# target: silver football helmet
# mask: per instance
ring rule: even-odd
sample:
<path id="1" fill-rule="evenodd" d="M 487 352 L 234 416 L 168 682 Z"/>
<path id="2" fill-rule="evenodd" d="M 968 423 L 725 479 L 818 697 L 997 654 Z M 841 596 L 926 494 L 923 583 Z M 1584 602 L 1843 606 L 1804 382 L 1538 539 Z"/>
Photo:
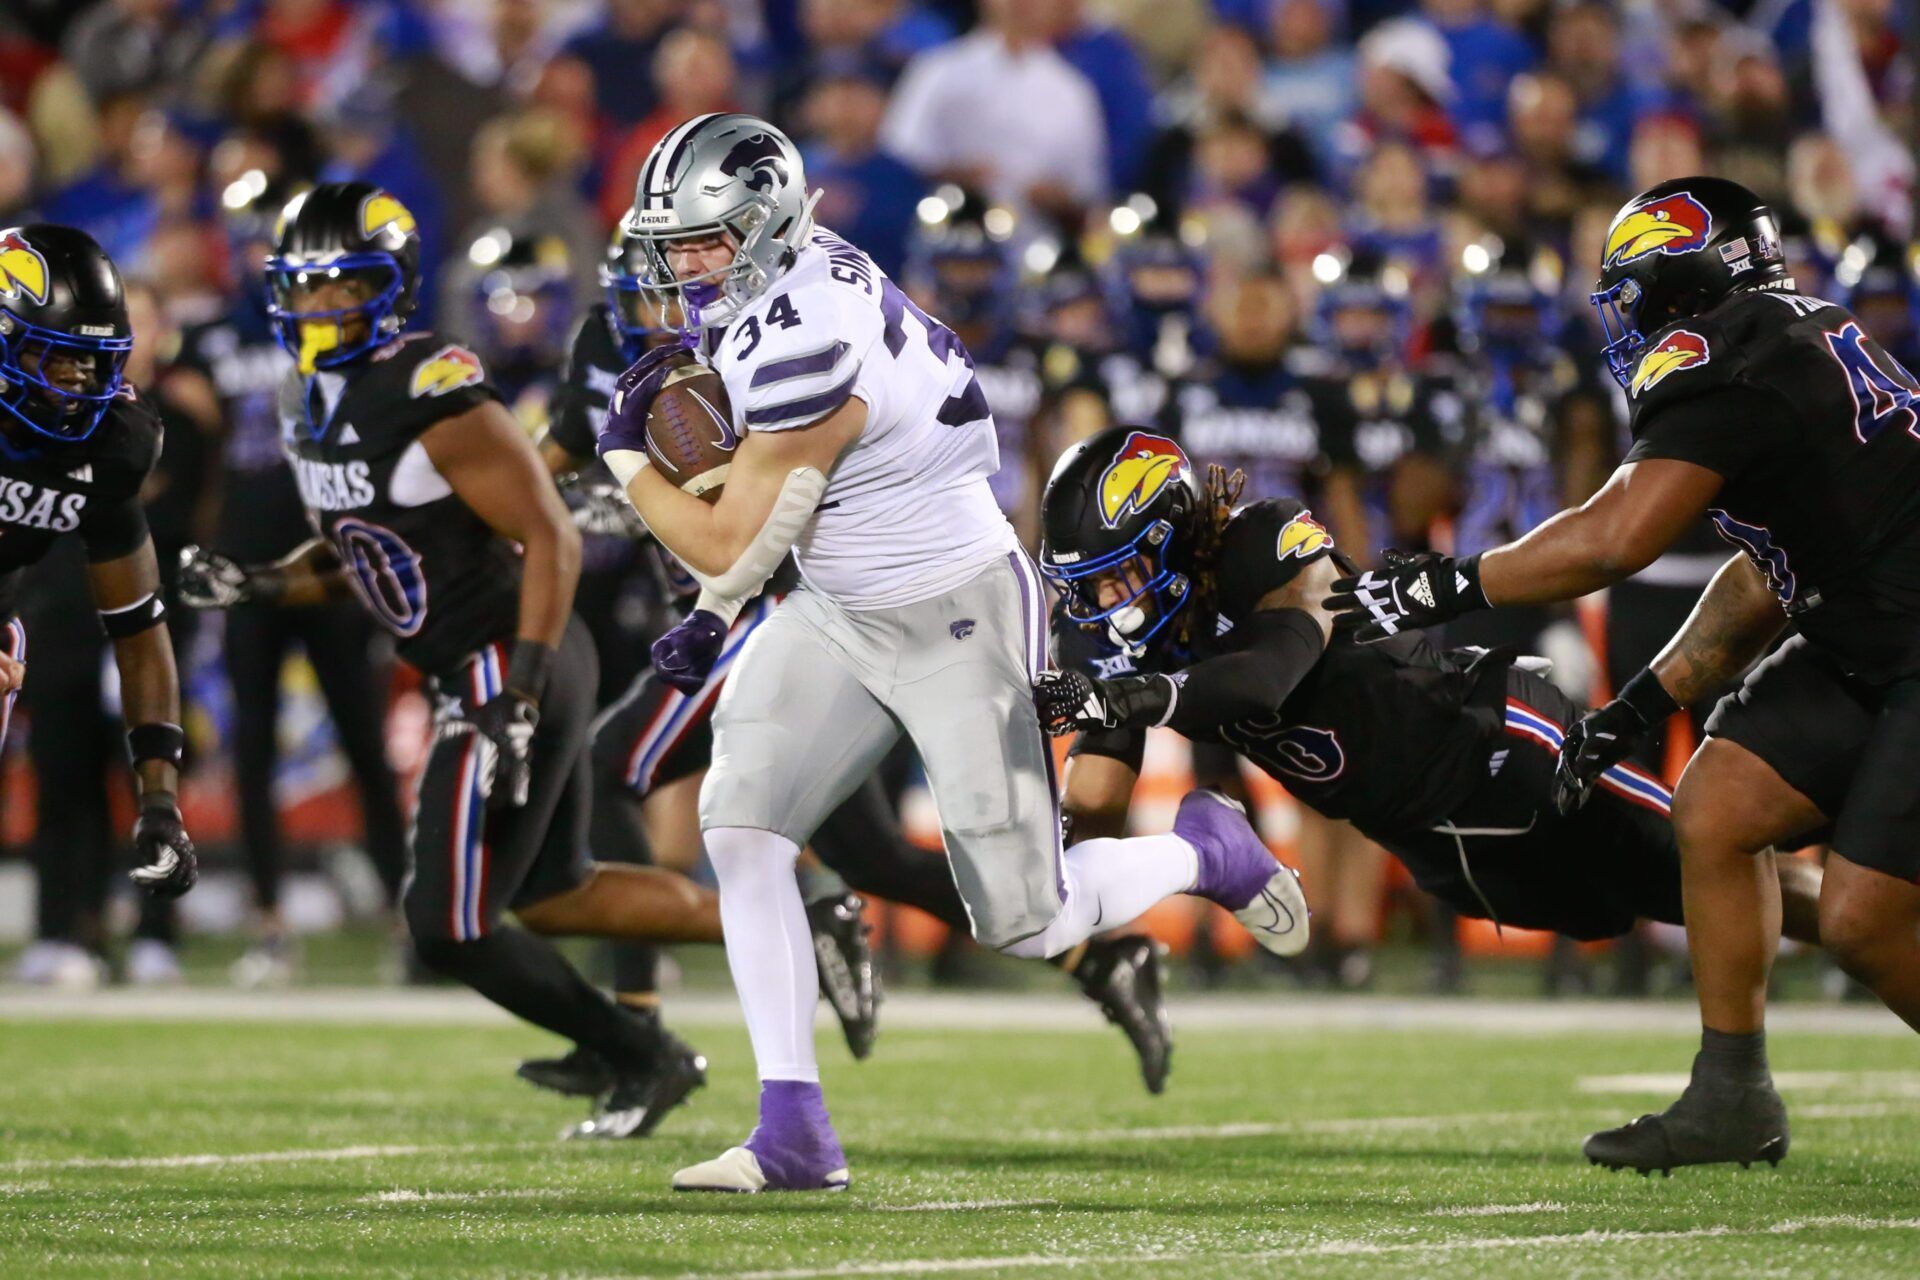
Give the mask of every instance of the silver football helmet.
<path id="1" fill-rule="evenodd" d="M 753 115 L 716 112 L 692 119 L 670 131 L 652 150 L 639 173 L 633 206 L 621 225 L 643 255 L 642 286 L 666 297 L 680 296 L 689 327 L 695 329 L 726 323 L 765 291 L 792 262 L 811 234 L 817 193 L 807 196 L 802 161 L 796 147 L 779 129 Z M 667 250 L 674 241 L 710 236 L 721 232 L 730 233 L 736 250 L 729 266 L 679 280 L 668 263 Z"/>

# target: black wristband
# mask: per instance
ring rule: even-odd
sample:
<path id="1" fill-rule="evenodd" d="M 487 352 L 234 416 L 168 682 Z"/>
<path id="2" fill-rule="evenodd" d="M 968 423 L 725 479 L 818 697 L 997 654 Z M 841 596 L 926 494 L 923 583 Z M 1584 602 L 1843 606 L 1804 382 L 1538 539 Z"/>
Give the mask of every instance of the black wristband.
<path id="1" fill-rule="evenodd" d="M 135 726 L 128 731 L 127 738 L 135 766 L 146 760 L 159 760 L 178 768 L 183 760 L 186 736 L 181 726 L 163 721 Z"/>
<path id="2" fill-rule="evenodd" d="M 537 704 L 544 695 L 556 651 L 543 643 L 522 638 L 516 640 L 510 658 L 505 681 L 506 690 Z"/>
<path id="3" fill-rule="evenodd" d="M 154 790 L 143 792 L 140 798 L 140 808 L 143 813 L 150 811 L 162 811 L 170 816 L 179 817 L 178 797 L 172 791 Z"/>
<path id="4" fill-rule="evenodd" d="M 1456 560 L 1454 566 L 1462 584 L 1457 588 L 1457 598 L 1474 609 L 1488 609 L 1492 607 L 1481 584 L 1480 566 L 1481 552 L 1477 554 Z"/>
<path id="5" fill-rule="evenodd" d="M 1650 668 L 1644 668 L 1624 685 L 1618 695 L 1619 699 L 1637 714 L 1648 727 L 1659 724 L 1681 710 L 1681 706 L 1663 686 Z"/>

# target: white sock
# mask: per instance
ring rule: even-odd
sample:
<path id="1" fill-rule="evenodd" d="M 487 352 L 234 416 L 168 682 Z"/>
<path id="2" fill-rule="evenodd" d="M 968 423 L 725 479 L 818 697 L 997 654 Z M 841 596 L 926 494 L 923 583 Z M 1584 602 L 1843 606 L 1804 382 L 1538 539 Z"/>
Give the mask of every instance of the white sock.
<path id="1" fill-rule="evenodd" d="M 719 881 L 719 903 L 730 971 L 743 1008 L 761 1080 L 819 1081 L 813 1041 L 813 1017 L 820 993 L 811 935 L 794 872 L 799 846 L 784 836 L 753 828 L 717 828 L 704 832 L 705 847 Z"/>
<path id="2" fill-rule="evenodd" d="M 1067 897 L 1061 911 L 1044 931 L 1003 948 L 1004 953 L 1024 958 L 1052 957 L 1082 942 L 1097 930 L 1113 929 L 1137 917 L 1164 898 L 1191 890 L 1198 877 L 1198 856 L 1187 841 L 1171 833 L 1126 839 L 1104 838 L 1085 840 L 1065 850 L 1063 866 Z"/>

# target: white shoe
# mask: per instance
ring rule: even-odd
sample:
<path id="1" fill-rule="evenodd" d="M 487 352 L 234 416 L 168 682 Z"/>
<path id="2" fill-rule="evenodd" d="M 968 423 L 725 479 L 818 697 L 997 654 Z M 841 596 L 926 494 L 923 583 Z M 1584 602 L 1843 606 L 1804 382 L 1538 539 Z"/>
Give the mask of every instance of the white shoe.
<path id="1" fill-rule="evenodd" d="M 127 952 L 126 977 L 129 984 L 138 987 L 156 987 L 184 985 L 185 977 L 173 948 L 155 939 L 141 938 L 132 941 Z"/>
<path id="2" fill-rule="evenodd" d="M 1233 914 L 1266 951 L 1282 957 L 1298 956 L 1306 949 L 1309 938 L 1309 912 L 1297 873 L 1282 864 L 1276 864 L 1277 869 L 1257 896 Z"/>
<path id="3" fill-rule="evenodd" d="M 743 1193 L 755 1193 L 767 1188 L 768 1180 L 753 1152 L 744 1147 L 735 1147 L 727 1150 L 718 1158 L 685 1168 L 673 1174 L 672 1185 L 673 1190 Z M 817 1190 L 844 1191 L 850 1182 L 849 1170 L 842 1168 L 827 1174 Z"/>
<path id="4" fill-rule="evenodd" d="M 32 944 L 18 957 L 10 978 L 17 983 L 74 992 L 95 990 L 104 983 L 106 975 L 105 964 L 82 946 L 67 942 L 43 940 Z"/>

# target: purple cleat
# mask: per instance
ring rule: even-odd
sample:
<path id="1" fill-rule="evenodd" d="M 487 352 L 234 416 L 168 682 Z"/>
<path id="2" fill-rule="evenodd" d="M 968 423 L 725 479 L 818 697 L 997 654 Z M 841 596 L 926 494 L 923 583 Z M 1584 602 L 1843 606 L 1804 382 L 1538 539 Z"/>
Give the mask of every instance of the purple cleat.
<path id="1" fill-rule="evenodd" d="M 1296 956 L 1306 947 L 1309 932 L 1307 907 L 1295 872 L 1277 862 L 1250 823 L 1243 806 L 1214 790 L 1191 791 L 1181 802 L 1172 831 L 1195 849 L 1199 872 L 1191 892 L 1230 909 L 1264 949 L 1281 956 Z"/>
<path id="2" fill-rule="evenodd" d="M 850 1182 L 846 1160 L 834 1132 L 817 1082 L 762 1081 L 759 1123 L 743 1146 L 731 1148 L 715 1159 L 680 1170 L 672 1178 L 674 1190 L 750 1193 L 765 1190 L 845 1190 Z"/>

